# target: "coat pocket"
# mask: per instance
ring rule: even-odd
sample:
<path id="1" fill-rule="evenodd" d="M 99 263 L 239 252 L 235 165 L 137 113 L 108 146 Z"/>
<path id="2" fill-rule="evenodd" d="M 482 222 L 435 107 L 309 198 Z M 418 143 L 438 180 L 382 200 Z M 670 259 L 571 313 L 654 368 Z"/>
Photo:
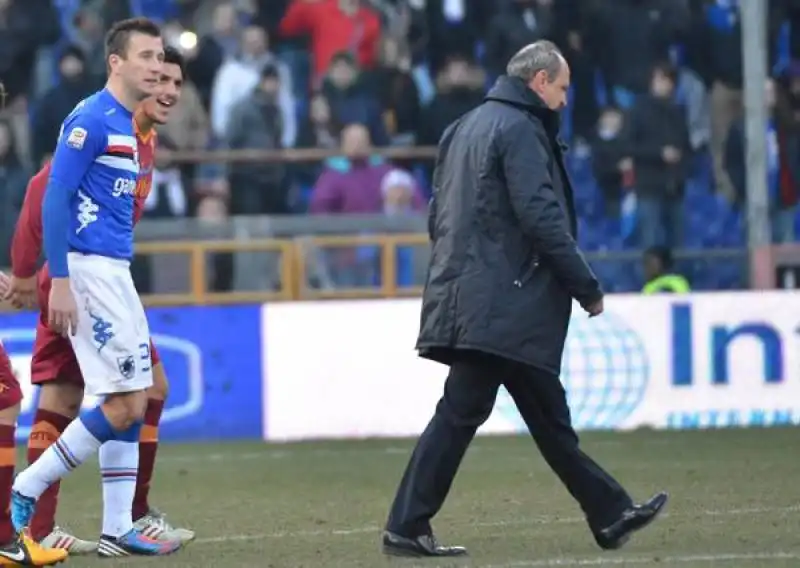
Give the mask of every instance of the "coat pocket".
<path id="1" fill-rule="evenodd" d="M 531 259 L 522 266 L 519 272 L 519 276 L 513 281 L 513 285 L 518 288 L 522 288 L 525 284 L 531 280 L 539 265 L 539 259 L 538 255 L 534 255 Z"/>

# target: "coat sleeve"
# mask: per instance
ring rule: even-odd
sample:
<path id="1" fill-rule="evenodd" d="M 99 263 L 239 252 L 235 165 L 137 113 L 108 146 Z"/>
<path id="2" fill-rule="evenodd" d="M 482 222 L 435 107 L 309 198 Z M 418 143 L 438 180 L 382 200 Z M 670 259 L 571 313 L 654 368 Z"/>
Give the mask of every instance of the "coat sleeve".
<path id="1" fill-rule="evenodd" d="M 548 155 L 532 125 L 526 122 L 518 122 L 499 138 L 499 149 L 511 205 L 524 233 L 533 239 L 537 250 L 553 269 L 557 277 L 573 298 L 586 307 L 600 300 L 603 295 L 600 284 L 568 230 L 569 224 L 565 214 L 556 197 L 547 164 Z"/>

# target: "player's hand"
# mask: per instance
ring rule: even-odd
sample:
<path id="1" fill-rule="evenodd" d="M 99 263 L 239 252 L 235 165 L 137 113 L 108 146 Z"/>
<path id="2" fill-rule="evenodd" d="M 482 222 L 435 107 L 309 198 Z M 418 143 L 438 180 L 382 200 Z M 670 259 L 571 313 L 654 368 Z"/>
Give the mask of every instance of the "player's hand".
<path id="1" fill-rule="evenodd" d="M 601 299 L 594 303 L 589 305 L 584 308 L 589 315 L 589 317 L 594 317 L 602 314 L 604 310 L 604 305 L 602 297 Z"/>
<path id="2" fill-rule="evenodd" d="M 32 309 L 36 307 L 37 303 L 37 281 L 36 277 L 24 278 L 19 278 L 13 275 L 8 279 L 8 283 L 5 291 L 2 295 L 3 300 L 10 302 L 16 309 Z"/>
<path id="3" fill-rule="evenodd" d="M 77 307 L 70 287 L 69 278 L 53 278 L 49 298 L 48 324 L 51 329 L 65 337 L 76 334 L 78 317 L 77 312 Z"/>

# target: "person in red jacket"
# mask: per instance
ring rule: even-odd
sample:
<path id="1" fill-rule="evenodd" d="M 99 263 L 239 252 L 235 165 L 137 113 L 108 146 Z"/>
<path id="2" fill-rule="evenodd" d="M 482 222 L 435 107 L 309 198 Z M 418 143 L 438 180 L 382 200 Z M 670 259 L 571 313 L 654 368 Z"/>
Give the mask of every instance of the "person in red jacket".
<path id="1" fill-rule="evenodd" d="M 49 162 L 30 180 L 12 242 L 12 275 L 6 297 L 17 308 L 39 306 L 40 316 L 37 325 L 31 371 L 31 382 L 41 387 L 40 394 L 28 445 L 28 460 L 31 464 L 53 443 L 72 420 L 77 417 L 84 395 L 83 377 L 69 340 L 50 329 L 47 322 L 47 310 L 51 280 L 46 263 L 37 274 L 37 265 L 42 249 L 42 205 L 50 171 Z M 168 388 L 167 379 L 157 351 L 151 340 L 151 354 L 154 384 L 148 391 L 148 404 L 139 442 L 139 466 L 132 512 L 136 530 L 153 539 L 186 542 L 194 538 L 194 532 L 187 529 L 171 527 L 158 512 L 150 508 L 148 498 L 158 442 L 158 427 Z M 167 123 L 170 110 L 179 102 L 184 75 L 184 59 L 178 51 L 167 46 L 161 80 L 163 88 L 159 95 L 144 100 L 133 116 L 138 148 L 140 176 L 137 183 L 133 222 L 139 222 L 151 189 L 157 136 L 154 126 Z M 94 553 L 97 548 L 96 542 L 81 540 L 55 525 L 59 483 L 54 483 L 40 497 L 30 527 L 31 536 L 47 548 L 67 549 L 72 555 Z"/>
<path id="2" fill-rule="evenodd" d="M 287 37 L 310 35 L 315 84 L 319 83 L 325 74 L 334 55 L 343 51 L 348 51 L 354 54 L 361 68 L 372 68 L 377 58 L 381 28 L 380 20 L 375 12 L 369 7 L 362 5 L 361 0 L 293 0 L 279 26 L 279 33 Z"/>

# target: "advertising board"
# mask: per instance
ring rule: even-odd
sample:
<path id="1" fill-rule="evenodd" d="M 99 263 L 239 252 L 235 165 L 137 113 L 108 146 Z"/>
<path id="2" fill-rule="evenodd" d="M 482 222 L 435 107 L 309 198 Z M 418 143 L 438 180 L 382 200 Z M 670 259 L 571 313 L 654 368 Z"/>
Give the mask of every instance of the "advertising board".
<path id="1" fill-rule="evenodd" d="M 147 310 L 151 333 L 163 361 L 169 381 L 169 396 L 162 419 L 160 434 L 162 440 L 248 439 L 262 437 L 262 388 L 265 383 L 261 374 L 262 341 L 260 320 L 261 305 L 246 306 L 154 308 Z M 30 364 L 37 316 L 32 313 L 2 313 L 0 317 L 0 337 L 10 357 L 14 371 L 20 381 L 25 395 L 17 435 L 20 440 L 27 439 L 38 391 L 30 383 Z M 87 397 L 83 407 L 92 407 L 98 401 Z"/>
<path id="2" fill-rule="evenodd" d="M 690 428 L 738 426 L 763 426 L 800 423 L 800 351 L 797 344 L 800 319 L 800 295 L 790 292 L 647 296 L 625 295 L 606 297 L 606 313 L 592 320 L 576 305 L 564 354 L 561 378 L 567 388 L 574 423 L 579 429 Z M 262 321 L 267 345 L 262 374 L 270 378 L 264 401 L 264 438 L 271 440 L 410 436 L 422 432 L 442 392 L 447 367 L 418 358 L 413 348 L 419 325 L 420 301 L 409 299 L 294 303 L 265 305 Z M 480 431 L 484 433 L 515 433 L 525 428 L 509 396 L 501 390 L 494 412 Z"/>

